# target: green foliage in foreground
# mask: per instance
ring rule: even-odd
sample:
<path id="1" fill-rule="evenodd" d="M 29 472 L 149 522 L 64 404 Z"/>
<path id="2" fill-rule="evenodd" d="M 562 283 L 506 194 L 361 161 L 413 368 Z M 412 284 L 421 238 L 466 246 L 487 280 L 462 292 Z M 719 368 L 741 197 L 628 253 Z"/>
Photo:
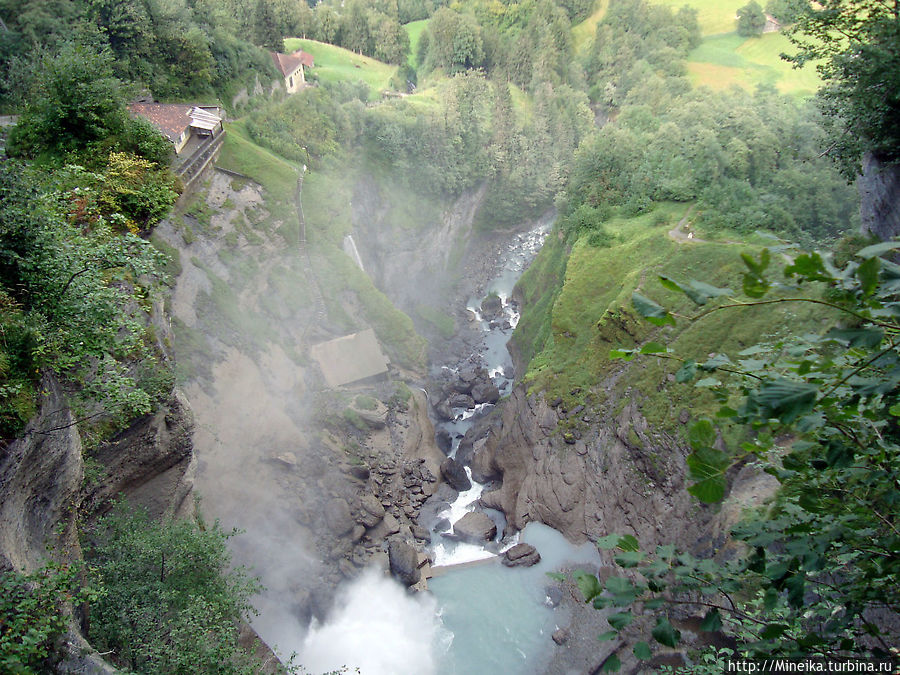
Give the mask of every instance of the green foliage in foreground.
<path id="1" fill-rule="evenodd" d="M 782 342 L 756 344 L 731 357 L 722 354 L 704 363 L 681 359 L 660 343 L 647 343 L 635 350 L 615 350 L 614 355 L 629 358 L 644 353 L 682 361 L 677 380 L 712 390 L 720 403 L 715 425 L 707 419 L 693 425 L 688 435 L 693 452 L 687 459 L 691 493 L 705 503 L 721 502 L 727 491 L 726 471 L 736 462 L 753 461 L 781 484 L 774 504 L 733 528 L 732 537 L 746 545 L 746 554 L 727 563 L 699 559 L 663 545 L 652 554 L 641 552 L 635 537 L 611 535 L 597 542 L 603 548 L 619 550 L 614 559 L 620 567 L 640 573 L 637 577 L 611 577 L 602 586 L 596 577 L 582 573 L 576 578 L 586 599 L 598 608 L 617 608 L 609 620 L 613 630 L 600 638 L 611 638 L 633 620 L 632 603 L 641 602 L 646 610 L 686 605 L 704 614 L 702 630 L 725 629 L 736 636 L 741 651 L 752 656 L 886 657 L 900 639 L 897 626 L 900 606 L 900 489 L 900 317 L 895 297 L 900 286 L 900 266 L 880 256 L 900 247 L 893 242 L 866 247 L 841 268 L 827 255 L 788 250 L 791 260 L 780 280 L 771 273 L 771 253 L 765 249 L 758 259 L 745 254 L 741 285 L 747 300 L 718 300 L 733 293 L 695 280 L 682 282 L 664 276 L 661 281 L 706 308 L 689 321 L 697 322 L 753 305 L 812 304 L 839 318 L 841 323 L 821 334 L 806 334 Z M 754 437 L 731 454 L 718 448 L 717 432 L 728 425 L 750 425 Z M 677 322 L 673 314 L 650 298 L 635 294 L 634 306 L 642 316 L 658 325 Z M 673 648 L 681 638 L 663 611 L 652 633 L 656 643 Z M 820 297 L 805 297 L 800 289 L 813 283 L 823 291 Z M 647 643 L 634 647 L 638 659 L 650 654 Z"/>
<path id="2" fill-rule="evenodd" d="M 5 673 L 26 674 L 51 671 L 55 656 L 56 642 L 66 632 L 68 619 L 63 607 L 90 599 L 95 596 L 89 589 L 79 590 L 79 569 L 74 566 L 60 566 L 52 564 L 35 573 L 26 575 L 14 571 L 0 572 L 0 671 Z"/>
<path id="3" fill-rule="evenodd" d="M 90 533 L 89 560 L 95 572 L 95 583 L 103 592 L 91 608 L 90 641 L 99 651 L 112 653 L 108 657 L 118 665 L 140 673 L 167 675 L 204 673 L 229 674 L 257 674 L 259 666 L 237 644 L 239 622 L 251 612 L 249 597 L 260 589 L 257 580 L 249 577 L 242 568 L 231 569 L 231 556 L 225 543 L 236 532 L 226 533 L 215 524 L 212 528 L 191 521 L 153 522 L 144 511 L 129 511 L 122 505 L 100 520 Z"/>
<path id="4" fill-rule="evenodd" d="M 157 273 L 159 254 L 132 230 L 134 223 L 119 211 L 117 200 L 134 198 L 135 192 L 126 187 L 120 192 L 113 185 L 137 166 L 123 158 L 120 176 L 91 174 L 78 167 L 66 167 L 52 178 L 12 161 L 0 163 L 0 325 L 3 329 L 0 345 L 0 372 L 4 377 L 0 390 L 0 437 L 15 437 L 34 410 L 34 385 L 41 370 L 46 368 L 74 382 L 88 399 L 98 403 L 120 424 L 149 411 L 153 401 L 169 392 L 141 382 L 130 366 L 142 359 L 145 370 L 162 369 L 146 331 L 149 289 Z M 148 202 L 160 204 L 175 196 L 171 194 Z"/>

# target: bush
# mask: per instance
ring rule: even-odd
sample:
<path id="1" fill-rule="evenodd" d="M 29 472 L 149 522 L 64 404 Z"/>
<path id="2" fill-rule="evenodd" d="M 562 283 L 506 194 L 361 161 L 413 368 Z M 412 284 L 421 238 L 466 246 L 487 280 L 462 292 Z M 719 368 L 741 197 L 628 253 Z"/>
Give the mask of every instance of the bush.
<path id="1" fill-rule="evenodd" d="M 248 599 L 261 588 L 256 578 L 249 578 L 243 568 L 231 569 L 231 557 L 225 542 L 238 532 L 225 533 L 216 523 L 211 529 L 193 521 L 154 522 L 144 510 L 129 510 L 121 503 L 92 529 L 88 550 L 97 583 L 104 592 L 92 608 L 89 639 L 101 652 L 111 652 L 115 664 L 138 672 L 165 675 L 205 673 L 228 674 L 256 674 L 258 666 L 237 644 L 237 625 L 251 610 Z"/>
<path id="2" fill-rule="evenodd" d="M 66 632 L 67 620 L 63 605 L 84 600 L 89 596 L 89 591 L 77 591 L 77 580 L 78 568 L 70 566 L 49 565 L 35 574 L 25 575 L 14 571 L 0 572 L 0 673 L 18 673 L 51 672 L 53 664 L 57 660 L 56 648 L 58 639 Z"/>

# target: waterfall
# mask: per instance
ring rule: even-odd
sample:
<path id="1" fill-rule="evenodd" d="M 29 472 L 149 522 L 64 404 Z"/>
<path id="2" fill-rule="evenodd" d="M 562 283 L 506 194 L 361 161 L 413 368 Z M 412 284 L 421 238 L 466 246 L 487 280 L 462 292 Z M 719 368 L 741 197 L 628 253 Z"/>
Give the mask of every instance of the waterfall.
<path id="1" fill-rule="evenodd" d="M 343 239 L 343 250 L 356 264 L 365 273 L 365 269 L 357 248 L 354 240 L 351 234 L 347 234 Z"/>

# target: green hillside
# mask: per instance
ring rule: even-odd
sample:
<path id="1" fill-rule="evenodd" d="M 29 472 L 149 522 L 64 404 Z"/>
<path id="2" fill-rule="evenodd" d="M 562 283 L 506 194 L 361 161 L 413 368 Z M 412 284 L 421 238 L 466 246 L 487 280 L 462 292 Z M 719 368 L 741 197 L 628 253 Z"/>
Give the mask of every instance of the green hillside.
<path id="1" fill-rule="evenodd" d="M 565 241 L 552 236 L 518 286 L 527 308 L 514 334 L 513 343 L 523 357 L 533 356 L 523 379 L 530 389 L 545 391 L 548 400 L 559 396 L 574 406 L 589 396 L 600 405 L 624 400 L 621 389 L 629 386 L 643 401 L 643 413 L 656 428 L 671 429 L 682 407 L 701 412 L 714 409 L 714 400 L 692 387 L 663 387 L 679 367 L 679 362 L 649 357 L 630 363 L 627 379 L 615 377 L 622 367 L 609 359 L 613 348 L 633 348 L 653 339 L 667 344 L 680 356 L 705 361 L 712 351 L 737 351 L 764 338 L 774 338 L 807 324 L 812 329 L 814 312 L 794 307 L 780 310 L 775 318 L 770 310 L 746 309 L 736 321 L 705 321 L 696 325 L 658 328 L 638 318 L 631 306 L 631 295 L 636 290 L 684 315 L 692 315 L 696 308 L 684 296 L 662 288 L 657 275 L 666 275 L 680 280 L 699 279 L 714 284 L 731 284 L 743 268 L 740 252 L 757 253 L 762 246 L 772 243 L 756 235 L 741 241 L 676 240 L 669 233 L 690 210 L 688 205 L 671 203 L 636 218 L 613 218 L 605 228 L 615 238 L 611 246 L 591 246 L 589 234 L 573 242 L 567 257 Z"/>
<path id="2" fill-rule="evenodd" d="M 411 67 L 416 67 L 416 59 L 417 47 L 421 36 L 428 24 L 428 18 L 422 20 L 414 21 L 409 23 L 404 26 L 409 37 L 410 46 L 408 62 Z"/>
<path id="3" fill-rule="evenodd" d="M 373 58 L 355 53 L 340 47 L 313 40 L 288 37 L 285 41 L 285 49 L 289 52 L 300 49 L 314 56 L 315 62 L 312 71 L 319 80 L 325 82 L 335 82 L 339 81 L 354 82 L 361 81 L 369 85 L 371 96 L 376 96 L 382 91 L 389 88 L 390 80 L 396 70 L 395 66 L 378 61 Z"/>

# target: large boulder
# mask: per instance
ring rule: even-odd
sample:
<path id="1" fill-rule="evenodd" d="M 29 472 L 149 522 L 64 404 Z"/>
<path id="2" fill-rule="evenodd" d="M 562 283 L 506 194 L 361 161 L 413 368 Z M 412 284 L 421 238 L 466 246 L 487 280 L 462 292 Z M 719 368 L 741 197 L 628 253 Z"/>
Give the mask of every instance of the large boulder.
<path id="1" fill-rule="evenodd" d="M 354 526 L 354 522 L 352 518 L 349 506 L 346 500 L 342 498 L 335 498 L 328 501 L 325 505 L 324 512 L 325 522 L 328 528 L 335 536 L 340 537 L 352 531 Z"/>
<path id="2" fill-rule="evenodd" d="M 471 395 L 476 404 L 487 403 L 496 403 L 500 397 L 500 393 L 498 387 L 489 380 L 477 383 L 472 389 Z"/>
<path id="3" fill-rule="evenodd" d="M 490 541 L 497 535 L 497 527 L 487 515 L 481 512 L 469 512 L 453 525 L 453 533 L 461 540 L 473 543 L 481 543 Z"/>
<path id="4" fill-rule="evenodd" d="M 481 313 L 483 317 L 488 320 L 497 316 L 502 311 L 502 299 L 497 295 L 493 293 L 483 299 L 481 306 Z"/>
<path id="5" fill-rule="evenodd" d="M 441 463 L 440 470 L 446 481 L 453 489 L 462 492 L 469 490 L 472 486 L 471 482 L 465 470 L 465 467 L 453 458 L 448 457 Z"/>
<path id="6" fill-rule="evenodd" d="M 411 586 L 419 582 L 421 578 L 421 573 L 418 567 L 418 553 L 413 547 L 405 542 L 398 540 L 394 540 L 389 543 L 388 550 L 389 563 L 391 573 L 401 581 L 405 586 Z"/>
<path id="7" fill-rule="evenodd" d="M 507 550 L 501 560 L 502 564 L 508 567 L 514 567 L 518 566 L 525 567 L 531 566 L 540 562 L 541 557 L 533 545 L 525 543 L 519 543 Z"/>
<path id="8" fill-rule="evenodd" d="M 385 512 L 384 506 L 374 494 L 369 493 L 362 496 L 360 500 L 360 511 L 357 517 L 357 522 L 368 528 L 376 525 L 384 518 Z"/>
<path id="9" fill-rule="evenodd" d="M 446 454 L 450 452 L 452 448 L 453 439 L 449 431 L 442 429 L 436 433 L 436 442 L 439 449 Z"/>

